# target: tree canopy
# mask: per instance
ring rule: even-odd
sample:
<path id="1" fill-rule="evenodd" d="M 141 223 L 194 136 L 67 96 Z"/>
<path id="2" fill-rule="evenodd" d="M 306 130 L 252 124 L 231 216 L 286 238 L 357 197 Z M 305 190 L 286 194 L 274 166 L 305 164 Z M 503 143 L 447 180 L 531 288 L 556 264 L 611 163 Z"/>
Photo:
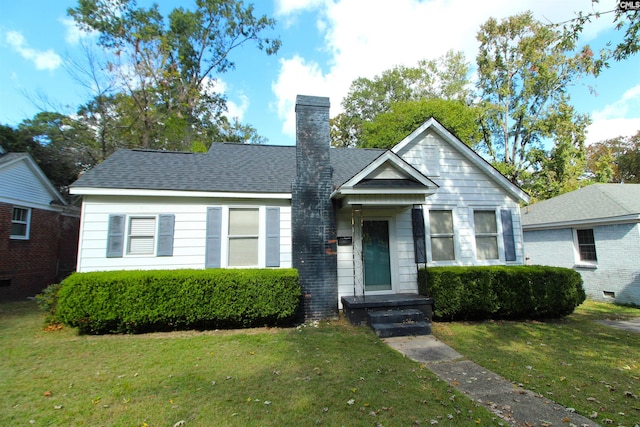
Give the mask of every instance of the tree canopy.
<path id="1" fill-rule="evenodd" d="M 107 109 L 117 120 L 115 127 L 124 131 L 119 137 L 132 145 L 147 148 L 190 149 L 193 143 L 208 144 L 214 140 L 242 137 L 254 138 L 254 142 L 261 140 L 251 127 L 226 118 L 227 102 L 225 94 L 219 91 L 216 85 L 218 77 L 236 67 L 231 55 L 239 46 L 251 43 L 268 55 L 275 54 L 280 46 L 280 39 L 262 36 L 265 32 L 275 27 L 275 20 L 266 16 L 255 17 L 253 5 L 246 6 L 242 1 L 196 0 L 194 10 L 177 7 L 164 17 L 156 3 L 148 8 L 138 7 L 135 0 L 78 0 L 78 5 L 68 10 L 69 14 L 82 29 L 99 33 L 98 44 L 108 55 L 104 70 L 115 78 L 113 96 L 96 99 L 84 108 L 85 113 L 105 115 L 104 102 L 108 103 Z"/>
<path id="2" fill-rule="evenodd" d="M 393 104 L 408 101 L 414 101 L 439 98 L 464 102 L 471 95 L 468 86 L 468 66 L 462 53 L 450 51 L 444 56 L 434 60 L 420 60 L 416 66 L 411 67 L 399 65 L 385 71 L 371 79 L 362 77 L 353 81 L 347 94 L 341 104 L 344 111 L 332 119 L 331 128 L 332 146 L 353 147 L 362 145 L 361 138 L 365 123 L 371 122 L 380 114 L 389 112 Z"/>
<path id="3" fill-rule="evenodd" d="M 481 136 L 477 123 L 478 113 L 475 108 L 471 107 L 460 101 L 436 98 L 420 99 L 422 100 L 396 102 L 391 104 L 388 111 L 377 115 L 372 121 L 364 123 L 362 134 L 359 146 L 371 148 L 391 148 L 412 132 L 427 120 L 432 117 L 439 121 L 442 125 L 468 145 L 473 146 L 480 140 Z"/>

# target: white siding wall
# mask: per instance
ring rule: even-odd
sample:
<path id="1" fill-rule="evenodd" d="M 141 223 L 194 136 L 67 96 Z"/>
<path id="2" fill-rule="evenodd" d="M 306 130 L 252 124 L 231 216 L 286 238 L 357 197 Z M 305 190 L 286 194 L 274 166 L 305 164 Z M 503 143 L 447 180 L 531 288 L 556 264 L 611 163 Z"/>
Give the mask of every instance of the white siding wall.
<path id="1" fill-rule="evenodd" d="M 456 262 L 429 262 L 429 265 L 474 265 L 505 264 L 503 244 L 501 234 L 500 209 L 510 208 L 512 216 L 517 260 L 511 264 L 524 264 L 524 256 L 519 201 L 513 198 L 483 171 L 472 163 L 433 131 L 427 130 L 424 134 L 398 153 L 406 161 L 431 178 L 439 187 L 436 193 L 426 198 L 424 209 L 444 209 L 453 211 L 456 237 Z M 476 260 L 475 235 L 473 221 L 473 211 L 479 209 L 496 209 L 499 237 L 500 260 L 493 262 Z M 434 153 L 440 154 L 439 161 L 426 158 Z M 426 238 L 429 239 L 428 212 L 425 219 L 427 234 Z"/>
<path id="2" fill-rule="evenodd" d="M 280 233 L 280 255 L 281 267 L 286 268 L 291 267 L 291 210 L 289 201 L 275 200 L 253 200 L 247 201 L 198 198 L 182 198 L 85 196 L 82 209 L 78 262 L 78 271 L 82 272 L 127 269 L 171 269 L 186 268 L 203 269 L 205 264 L 205 240 L 207 207 L 216 206 L 258 207 L 275 206 L 280 207 L 281 228 Z M 125 253 L 122 258 L 106 258 L 106 249 L 109 214 L 144 215 L 175 214 L 175 219 L 173 256 L 167 257 L 145 256 L 132 256 Z M 261 208 L 261 230 L 264 230 L 264 214 Z M 264 249 L 261 249 L 261 261 L 264 265 Z M 260 237 L 261 248 L 264 248 L 264 236 Z"/>
<path id="3" fill-rule="evenodd" d="M 44 209 L 52 210 L 49 203 L 55 198 L 44 186 L 25 161 L 18 161 L 2 169 L 0 176 L 0 199 L 10 203 L 18 204 L 22 203 L 29 207 L 38 207 Z"/>
<path id="4" fill-rule="evenodd" d="M 354 262 L 353 257 L 354 255 L 353 244 L 349 245 L 337 245 L 337 259 L 338 263 L 337 267 L 338 279 L 338 302 L 341 309 L 341 297 L 344 296 L 354 295 Z M 351 212 L 348 206 L 338 211 L 337 216 L 337 237 L 353 237 L 353 232 Z M 356 294 L 359 294 L 356 289 Z"/>
<path id="5" fill-rule="evenodd" d="M 428 266 L 449 265 L 524 264 L 524 255 L 519 202 L 513 198 L 484 172 L 433 132 L 428 130 L 422 137 L 418 138 L 397 154 L 440 186 L 436 194 L 426 197 L 423 206 L 427 236 L 427 254 L 430 260 L 429 227 L 429 209 L 441 209 L 452 210 L 454 221 L 454 233 L 456 260 L 444 262 L 429 262 Z M 362 203 L 374 203 L 377 207 L 363 206 L 364 216 L 392 217 L 394 229 L 390 236 L 395 246 L 396 266 L 394 288 L 394 293 L 417 293 L 417 267 L 414 260 L 414 248 L 411 215 L 411 205 L 416 202 L 407 198 L 378 195 L 375 199 L 362 196 Z M 473 209 L 495 210 L 498 229 L 498 240 L 500 259 L 495 261 L 478 261 L 476 257 Z M 338 284 L 340 297 L 354 294 L 354 260 L 353 245 L 338 246 Z M 510 209 L 512 216 L 517 261 L 507 263 L 505 260 L 500 209 Z M 338 236 L 353 236 L 351 210 L 348 205 L 338 211 Z M 361 200 L 351 195 L 349 199 L 353 204 Z M 434 160 L 433 155 L 441 157 Z M 362 284 L 356 284 L 357 289 Z M 400 208 L 394 206 L 405 205 Z"/>
<path id="6" fill-rule="evenodd" d="M 592 268 L 582 267 L 579 261 L 579 256 L 576 248 L 573 229 L 569 228 L 525 231 L 524 235 L 526 252 L 530 264 L 536 264 L 572 268 L 579 272 L 582 276 L 586 293 L 590 299 L 611 302 L 613 298 L 604 293 L 614 293 L 616 302 L 625 303 L 640 304 L 640 265 L 638 261 L 640 257 L 640 224 L 634 224 L 617 224 L 598 226 L 593 227 L 597 258 L 597 264 Z"/>
<path id="7" fill-rule="evenodd" d="M 390 209 L 365 207 L 363 218 L 390 219 L 390 241 L 392 262 L 394 293 L 417 293 L 417 273 L 414 255 L 413 236 L 411 218 L 411 208 L 396 208 Z M 354 295 L 354 245 L 337 246 L 338 270 L 338 282 L 339 302 L 341 297 Z M 337 220 L 338 237 L 353 237 L 352 215 L 351 208 L 348 206 L 338 211 Z M 360 294 L 362 284 L 356 284 L 355 294 Z"/>

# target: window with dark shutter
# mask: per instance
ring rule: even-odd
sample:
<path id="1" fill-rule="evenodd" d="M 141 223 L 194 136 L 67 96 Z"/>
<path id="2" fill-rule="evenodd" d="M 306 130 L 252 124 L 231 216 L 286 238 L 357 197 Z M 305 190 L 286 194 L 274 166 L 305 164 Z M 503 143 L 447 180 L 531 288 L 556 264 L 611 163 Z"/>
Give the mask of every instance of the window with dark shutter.
<path id="1" fill-rule="evenodd" d="M 228 236 L 228 266 L 237 267 L 257 267 L 259 263 L 259 209 L 255 208 L 230 208 L 229 213 Z"/>
<path id="2" fill-rule="evenodd" d="M 499 255 L 498 250 L 496 212 L 493 210 L 480 210 L 478 211 L 474 211 L 474 221 L 477 259 L 482 260 L 495 260 L 499 259 Z"/>
<path id="3" fill-rule="evenodd" d="M 431 257 L 433 261 L 448 261 L 455 260 L 454 232 L 453 215 L 451 210 L 429 210 L 430 239 L 431 247 Z"/>

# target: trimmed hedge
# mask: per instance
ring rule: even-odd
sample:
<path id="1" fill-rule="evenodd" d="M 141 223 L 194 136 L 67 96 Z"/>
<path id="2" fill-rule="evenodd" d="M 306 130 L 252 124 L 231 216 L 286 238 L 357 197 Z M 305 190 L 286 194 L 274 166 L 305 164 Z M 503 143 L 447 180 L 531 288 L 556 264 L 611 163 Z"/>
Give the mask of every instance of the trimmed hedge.
<path id="1" fill-rule="evenodd" d="M 55 314 L 57 320 L 67 325 L 78 328 L 80 333 L 91 334 L 116 333 L 136 333 L 167 330 L 231 328 L 286 324 L 292 320 L 298 309 L 301 293 L 297 271 L 293 269 L 209 269 L 201 270 L 114 271 L 108 272 L 74 273 L 63 281 L 57 295 Z"/>
<path id="2" fill-rule="evenodd" d="M 539 266 L 493 266 L 489 267 L 432 267 L 419 270 L 419 293 L 434 298 L 434 319 L 447 321 L 456 320 L 518 319 L 556 318 L 571 314 L 586 298 L 581 275 L 576 271 L 566 268 Z"/>

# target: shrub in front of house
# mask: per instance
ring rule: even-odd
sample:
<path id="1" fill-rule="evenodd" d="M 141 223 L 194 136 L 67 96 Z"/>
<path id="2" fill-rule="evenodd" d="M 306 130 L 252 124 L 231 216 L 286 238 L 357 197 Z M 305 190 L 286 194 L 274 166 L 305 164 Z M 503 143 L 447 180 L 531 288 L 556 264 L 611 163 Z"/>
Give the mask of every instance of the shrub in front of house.
<path id="1" fill-rule="evenodd" d="M 164 330 L 234 328 L 283 325 L 291 322 L 298 309 L 301 293 L 297 271 L 293 269 L 208 269 L 199 270 L 112 271 L 108 272 L 74 273 L 62 282 L 56 298 L 55 317 L 59 322 L 78 328 L 80 333 L 91 334 L 116 333 L 138 333 Z"/>
<path id="2" fill-rule="evenodd" d="M 581 275 L 573 269 L 542 266 L 493 266 L 489 267 L 432 267 L 419 270 L 419 293 L 434 298 L 434 319 L 447 321 L 456 320 L 512 319 L 525 319 L 558 318 L 572 313 L 586 298 Z"/>

